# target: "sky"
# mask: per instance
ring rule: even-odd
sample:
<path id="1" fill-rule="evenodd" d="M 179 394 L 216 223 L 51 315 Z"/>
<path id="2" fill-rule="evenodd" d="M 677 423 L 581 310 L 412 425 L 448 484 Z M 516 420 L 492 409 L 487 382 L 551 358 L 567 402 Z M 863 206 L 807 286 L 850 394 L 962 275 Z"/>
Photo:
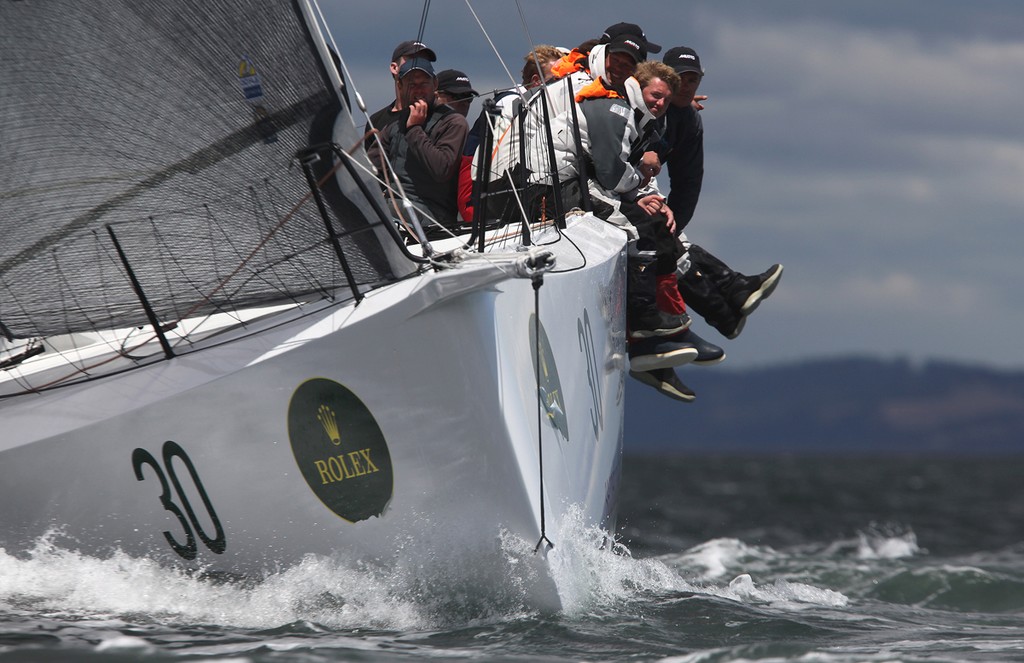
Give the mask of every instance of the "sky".
<path id="1" fill-rule="evenodd" d="M 438 55 L 437 69 L 455 68 L 468 74 L 478 92 L 509 86 L 509 78 L 469 9 L 473 8 L 510 71 L 517 73 L 532 42 L 572 47 L 622 20 L 641 24 L 650 39 L 666 48 L 683 44 L 697 49 L 706 73 L 698 94 L 706 94 L 704 188 L 687 236 L 743 273 L 758 273 L 777 261 L 786 267 L 779 288 L 750 318 L 740 338 L 727 341 L 697 317 L 693 330 L 727 349 L 726 365 L 738 369 L 849 355 L 947 361 L 1010 369 L 1024 369 L 1024 153 L 1024 3 L 1017 0 L 666 0 L 541 2 L 528 0 L 432 0 L 421 37 Z M 394 98 L 388 67 L 395 44 L 418 36 L 424 4 L 410 0 L 320 0 L 322 9 L 357 89 L 372 113 Z"/>

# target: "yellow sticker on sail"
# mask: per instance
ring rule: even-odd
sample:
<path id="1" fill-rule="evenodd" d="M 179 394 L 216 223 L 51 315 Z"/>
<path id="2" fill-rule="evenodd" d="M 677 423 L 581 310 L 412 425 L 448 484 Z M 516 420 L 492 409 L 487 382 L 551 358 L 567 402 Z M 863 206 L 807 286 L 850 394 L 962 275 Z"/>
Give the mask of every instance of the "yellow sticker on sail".
<path id="1" fill-rule="evenodd" d="M 264 97 L 264 93 L 261 79 L 252 61 L 245 55 L 238 63 L 237 71 L 239 80 L 245 99 L 250 102 L 256 102 Z"/>
<path id="2" fill-rule="evenodd" d="M 250 76 L 255 76 L 257 72 L 252 62 L 246 56 L 238 63 L 238 74 L 239 78 L 242 78 Z"/>

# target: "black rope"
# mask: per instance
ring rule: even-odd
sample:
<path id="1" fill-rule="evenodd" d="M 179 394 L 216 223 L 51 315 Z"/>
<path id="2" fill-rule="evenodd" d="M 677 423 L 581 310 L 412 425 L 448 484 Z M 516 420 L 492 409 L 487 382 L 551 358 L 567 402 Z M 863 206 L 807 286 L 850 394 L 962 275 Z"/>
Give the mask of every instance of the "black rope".
<path id="1" fill-rule="evenodd" d="M 554 149 L 553 135 L 551 130 L 549 108 L 546 91 L 542 90 L 540 94 L 542 103 L 542 111 L 544 122 L 547 127 L 546 137 L 548 157 L 551 168 L 552 187 L 551 192 L 554 203 L 555 227 L 563 230 L 566 226 L 566 212 L 561 194 L 561 184 L 558 174 L 558 167 Z"/>
<path id="2" fill-rule="evenodd" d="M 535 371 L 537 387 L 538 406 L 537 410 L 538 420 L 538 442 L 539 476 L 540 537 L 534 549 L 535 554 L 539 549 L 542 543 L 547 542 L 550 548 L 554 548 L 554 544 L 546 535 L 545 509 L 544 501 L 543 444 L 543 414 L 544 404 L 542 399 L 541 376 L 541 338 L 539 302 L 539 291 L 543 283 L 543 275 L 539 271 L 531 278 L 534 291 L 535 315 Z"/>
<path id="3" fill-rule="evenodd" d="M 577 112 L 577 104 L 575 103 L 571 78 L 566 75 L 567 92 L 571 99 L 569 106 L 571 110 L 573 126 L 573 133 L 574 143 L 577 155 L 584 155 Z M 585 167 L 579 166 L 577 168 L 578 183 L 580 188 L 581 204 L 584 211 L 589 212 L 593 211 Z"/>
<path id="4" fill-rule="evenodd" d="M 422 11 L 420 23 L 417 36 L 417 41 L 422 43 L 425 30 L 427 18 L 429 12 L 430 0 L 425 0 L 424 5 Z"/>

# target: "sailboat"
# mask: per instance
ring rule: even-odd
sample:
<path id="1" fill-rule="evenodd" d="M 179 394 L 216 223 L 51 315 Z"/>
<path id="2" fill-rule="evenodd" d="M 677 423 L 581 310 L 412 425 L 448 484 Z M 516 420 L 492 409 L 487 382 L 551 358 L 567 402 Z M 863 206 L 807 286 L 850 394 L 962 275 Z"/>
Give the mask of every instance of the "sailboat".
<path id="1" fill-rule="evenodd" d="M 503 226 L 480 222 L 471 235 L 433 245 L 395 221 L 395 211 L 371 177 L 346 82 L 316 6 L 307 0 L 10 0 L 0 4 L 0 537 L 0 549 L 27 556 L 42 542 L 101 557 L 119 552 L 206 573 L 257 578 L 316 555 L 461 571 L 498 584 L 510 571 L 501 543 L 509 537 L 528 542 L 538 571 L 524 595 L 530 604 L 558 606 L 557 592 L 543 561 L 570 511 L 596 527 L 614 528 L 623 434 L 625 234 L 583 212 Z"/>

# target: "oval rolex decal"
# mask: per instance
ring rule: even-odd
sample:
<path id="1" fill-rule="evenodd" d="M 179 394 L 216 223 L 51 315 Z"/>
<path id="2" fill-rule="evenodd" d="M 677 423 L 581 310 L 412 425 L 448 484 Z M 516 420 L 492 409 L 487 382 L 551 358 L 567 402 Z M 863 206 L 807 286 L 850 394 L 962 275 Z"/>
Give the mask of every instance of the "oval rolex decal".
<path id="1" fill-rule="evenodd" d="M 382 432 L 370 411 L 354 393 L 339 383 L 323 378 L 313 378 L 301 384 L 292 396 L 288 411 L 288 429 L 290 441 L 297 464 L 307 483 L 319 499 L 336 514 L 352 523 L 383 514 L 392 496 L 393 472 L 389 451 Z"/>
<path id="2" fill-rule="evenodd" d="M 539 387 L 539 397 L 550 424 L 561 433 L 564 439 L 569 440 L 568 421 L 559 377 L 554 355 L 546 332 L 543 323 L 538 324 L 535 314 L 531 314 L 529 325 L 530 343 L 535 372 Z M 536 331 L 539 326 L 539 343 Z"/>

